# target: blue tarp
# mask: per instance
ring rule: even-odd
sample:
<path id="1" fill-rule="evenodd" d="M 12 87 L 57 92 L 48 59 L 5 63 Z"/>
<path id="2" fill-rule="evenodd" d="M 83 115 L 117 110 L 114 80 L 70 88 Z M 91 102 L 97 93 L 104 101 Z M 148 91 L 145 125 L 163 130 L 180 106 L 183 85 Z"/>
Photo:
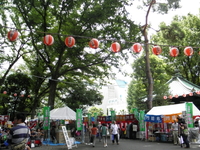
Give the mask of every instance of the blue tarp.
<path id="1" fill-rule="evenodd" d="M 48 145 L 55 146 L 62 145 L 66 145 L 66 143 L 56 143 L 56 144 L 50 141 L 43 141 L 43 145 Z M 80 144 L 82 142 L 76 141 L 75 140 L 75 144 Z"/>

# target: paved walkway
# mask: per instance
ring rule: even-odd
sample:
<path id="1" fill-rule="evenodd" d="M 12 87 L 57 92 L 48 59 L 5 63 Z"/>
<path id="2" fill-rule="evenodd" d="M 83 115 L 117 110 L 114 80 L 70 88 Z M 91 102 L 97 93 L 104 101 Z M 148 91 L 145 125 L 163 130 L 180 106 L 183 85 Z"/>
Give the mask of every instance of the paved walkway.
<path id="1" fill-rule="evenodd" d="M 108 140 L 108 147 L 104 148 L 103 145 L 103 143 L 98 141 L 97 140 L 96 145 L 97 146 L 93 147 L 90 145 L 82 144 L 78 144 L 78 148 L 74 147 L 71 149 L 80 150 L 88 150 L 92 149 L 99 150 L 105 149 L 110 150 L 181 150 L 185 149 L 180 147 L 181 146 L 174 145 L 171 143 L 153 142 L 137 140 L 127 139 L 120 139 L 120 144 L 118 145 L 114 144 L 113 146 L 110 140 Z M 66 150 L 67 148 L 67 146 L 66 145 L 60 146 L 51 146 L 43 145 L 43 146 L 32 148 L 32 150 Z M 191 148 L 189 149 L 200 149 L 199 145 L 195 144 L 191 144 Z"/>

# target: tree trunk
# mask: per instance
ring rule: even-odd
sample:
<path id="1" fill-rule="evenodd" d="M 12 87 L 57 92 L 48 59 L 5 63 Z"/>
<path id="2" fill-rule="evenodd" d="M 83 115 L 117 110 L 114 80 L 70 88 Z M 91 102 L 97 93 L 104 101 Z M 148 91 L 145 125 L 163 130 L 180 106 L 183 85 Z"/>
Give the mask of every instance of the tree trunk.
<path id="1" fill-rule="evenodd" d="M 57 82 L 55 81 L 49 80 L 50 90 L 49 91 L 48 106 L 50 106 L 50 110 L 54 109 L 54 104 L 56 92 Z"/>
<path id="2" fill-rule="evenodd" d="M 148 81 L 147 90 L 148 94 L 147 99 L 147 108 L 150 110 L 152 108 L 153 92 L 153 80 L 151 71 L 150 67 L 149 52 L 149 46 L 148 42 L 149 42 L 147 34 L 148 21 L 148 17 L 150 10 L 152 6 L 155 2 L 155 0 L 152 0 L 150 4 L 149 3 L 149 7 L 146 15 L 145 25 L 142 28 L 142 33 L 144 37 L 145 42 L 144 43 L 145 52 L 146 56 L 145 55 L 146 71 L 146 77 Z"/>
<path id="3" fill-rule="evenodd" d="M 146 42 L 146 40 L 148 40 L 146 36 L 145 38 L 145 51 L 146 57 L 145 55 L 146 69 L 146 77 L 148 81 L 147 90 L 148 94 L 147 99 L 147 108 L 150 110 L 152 108 L 153 92 L 153 80 L 150 67 L 149 52 L 149 47 L 148 42 Z"/>

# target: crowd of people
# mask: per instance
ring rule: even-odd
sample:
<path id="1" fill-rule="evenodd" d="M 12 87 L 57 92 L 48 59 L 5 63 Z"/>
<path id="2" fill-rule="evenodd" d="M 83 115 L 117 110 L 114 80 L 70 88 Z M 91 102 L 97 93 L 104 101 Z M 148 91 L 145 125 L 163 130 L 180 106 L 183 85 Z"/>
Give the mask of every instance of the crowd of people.
<path id="1" fill-rule="evenodd" d="M 187 125 L 184 118 L 180 115 L 178 116 L 177 117 L 172 124 L 171 128 L 173 136 L 173 144 L 176 145 L 180 145 L 182 148 L 184 143 L 185 144 L 185 148 L 190 148 L 190 144 L 188 139 L 189 133 L 189 129 L 188 131 Z M 200 127 L 199 129 L 200 125 L 199 127 L 200 123 L 199 120 L 200 118 L 198 117 L 196 117 L 194 121 L 194 125 L 196 129 L 197 127 L 197 135 L 199 135 Z"/>
<path id="2" fill-rule="evenodd" d="M 34 128 L 30 129 L 28 125 L 24 122 L 26 117 L 23 113 L 18 113 L 15 118 L 13 123 L 14 123 L 13 127 L 11 128 L 2 128 L 0 133 L 1 137 L 1 140 L 7 141 L 3 143 L 6 147 L 10 146 L 12 150 L 14 147 L 23 146 L 25 150 L 29 150 L 32 148 L 30 147 L 35 147 L 35 144 L 42 145 L 42 143 L 45 137 L 45 133 L 43 129 L 42 125 L 40 125 L 36 128 Z M 132 139 L 136 138 L 137 126 L 136 124 L 132 123 L 127 124 L 125 128 L 125 126 L 121 126 L 121 128 L 116 122 L 116 121 L 111 122 L 113 123 L 107 123 L 109 124 L 98 122 L 98 124 L 91 124 L 88 126 L 86 131 L 88 131 L 89 135 L 89 142 L 94 148 L 97 141 L 101 142 L 104 147 L 108 147 L 108 139 L 112 140 L 112 144 L 116 144 L 119 145 L 119 139 L 124 138 L 132 138 Z M 189 131 L 186 124 L 185 119 L 180 116 L 177 116 L 177 117 L 174 121 L 171 126 L 171 130 L 173 135 L 173 144 L 175 145 L 179 145 L 183 146 L 183 142 L 185 146 L 185 148 L 190 148 L 190 144 L 188 139 Z M 195 128 L 196 126 L 199 130 L 200 118 L 198 117 L 197 117 L 194 122 Z M 53 140 L 55 137 L 55 132 L 53 135 L 53 130 L 52 130 L 54 126 L 51 126 L 51 136 Z M 74 133 L 76 133 L 76 130 L 74 130 Z"/>
<path id="3" fill-rule="evenodd" d="M 27 124 L 25 122 L 26 117 L 24 113 L 17 113 L 14 119 L 13 123 L 12 128 L 10 128 L 2 127 L 0 131 L 1 143 L 1 147 L 5 146 L 7 148 L 15 150 L 16 149 L 20 149 L 29 150 L 32 148 L 30 147 L 35 147 L 35 144 L 39 145 L 43 145 L 42 144 L 44 137 L 44 131 L 42 127 L 42 125 L 38 126 L 36 130 L 36 128 L 29 128 L 31 127 Z"/>
<path id="4" fill-rule="evenodd" d="M 116 121 L 113 121 L 113 123 L 107 123 L 109 124 L 98 122 L 97 126 L 96 124 L 91 124 L 87 129 L 87 130 L 89 133 L 89 145 L 93 145 L 91 146 L 95 147 L 96 141 L 102 142 L 104 147 L 106 147 L 108 146 L 107 142 L 108 138 L 109 137 L 113 144 L 117 143 L 115 144 L 119 145 L 119 139 L 122 138 L 136 138 L 137 127 L 138 126 L 133 123 L 128 123 L 126 127 L 124 126 L 123 126 L 120 128 L 119 124 L 116 123 Z M 136 126 L 136 129 L 133 127 Z"/>

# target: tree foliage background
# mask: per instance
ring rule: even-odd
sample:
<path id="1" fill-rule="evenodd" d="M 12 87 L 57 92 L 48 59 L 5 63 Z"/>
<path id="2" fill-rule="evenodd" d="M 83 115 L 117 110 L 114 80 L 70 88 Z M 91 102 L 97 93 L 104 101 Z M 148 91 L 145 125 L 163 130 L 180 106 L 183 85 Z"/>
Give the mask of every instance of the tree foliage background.
<path id="1" fill-rule="evenodd" d="M 5 79 L 13 65 L 22 57 L 28 69 L 28 73 L 33 81 L 30 91 L 31 91 L 33 105 L 30 106 L 33 110 L 44 105 L 49 105 L 53 110 L 56 101 L 60 101 L 75 110 L 77 108 L 84 108 L 85 105 L 92 105 L 101 103 L 103 96 L 97 91 L 102 85 L 107 83 L 105 79 L 109 78 L 109 74 L 112 66 L 118 68 L 122 60 L 127 62 L 128 54 L 124 49 L 128 48 L 133 44 L 125 41 L 140 41 L 140 35 L 138 26 L 134 24 L 134 22 L 128 18 L 128 13 L 125 8 L 131 2 L 125 1 L 119 1 L 111 0 L 107 1 L 101 0 L 81 0 L 77 1 L 57 0 L 53 1 L 49 0 L 15 0 L 7 2 L 1 10 L 0 16 L 2 20 L 1 25 L 1 48 L 5 51 L 1 52 L 3 60 L 7 61 L 10 65 L 7 71 L 2 74 L 1 83 L 4 83 Z M 5 36 L 10 29 L 17 29 L 20 35 L 16 42 L 9 42 Z M 64 41 L 67 36 L 74 36 L 76 40 L 76 44 L 72 49 L 65 46 Z M 92 49 L 87 46 L 91 38 L 98 38 L 100 42 L 100 49 Z M 121 45 L 121 52 L 117 54 L 110 51 L 110 46 L 113 41 L 118 41 Z M 54 38 L 54 44 L 50 46 L 44 45 L 42 39 L 46 34 L 51 34 Z M 9 54 L 4 50 L 9 50 Z"/>
<path id="2" fill-rule="evenodd" d="M 130 112 L 132 108 L 138 108 L 138 110 L 148 110 L 146 103 L 147 97 L 147 87 L 148 85 L 145 74 L 145 66 L 144 55 L 142 55 L 137 59 L 136 59 L 132 66 L 133 70 L 132 78 L 133 76 L 133 78 L 128 88 L 128 97 L 127 95 L 128 108 L 129 112 Z M 165 84 L 170 78 L 170 76 L 166 74 L 165 69 L 166 71 L 167 65 L 168 64 L 164 63 L 163 59 L 151 54 L 150 57 L 150 62 L 154 86 L 153 97 L 153 106 L 159 106 L 168 104 L 167 100 L 163 100 L 163 96 L 169 94 L 168 91 L 169 89 L 167 84 Z"/>
<path id="3" fill-rule="evenodd" d="M 174 70 L 179 70 L 180 74 L 185 78 L 193 83 L 197 85 L 200 85 L 200 78 L 199 73 L 200 67 L 199 69 L 200 61 L 199 53 L 200 27 L 200 20 L 199 16 L 191 15 L 193 14 L 189 14 L 186 16 L 175 16 L 172 21 L 170 25 L 166 25 L 163 21 L 160 25 L 160 30 L 157 34 L 152 37 L 152 41 L 155 43 L 162 45 L 167 45 L 162 47 L 163 50 L 162 55 L 164 58 L 163 60 L 167 63 L 168 67 L 166 69 L 166 73 L 170 75 L 172 75 Z M 176 57 L 171 57 L 169 54 L 169 49 L 173 47 L 177 47 L 179 50 L 179 55 Z M 187 57 L 184 53 L 184 48 L 188 46 L 192 47 L 194 51 L 194 55 Z"/>

